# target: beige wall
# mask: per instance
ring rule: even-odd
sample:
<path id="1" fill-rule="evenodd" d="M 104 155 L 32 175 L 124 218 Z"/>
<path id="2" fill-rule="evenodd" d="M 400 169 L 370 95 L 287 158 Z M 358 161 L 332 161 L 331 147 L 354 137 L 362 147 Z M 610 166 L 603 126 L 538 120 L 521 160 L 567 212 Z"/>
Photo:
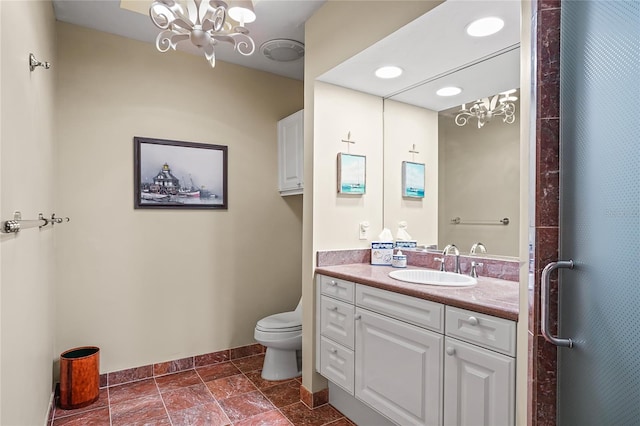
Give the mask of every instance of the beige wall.
<path id="1" fill-rule="evenodd" d="M 520 190 L 519 186 L 520 166 L 520 135 L 519 118 L 513 124 L 505 124 L 498 117 L 479 130 L 474 122 L 462 127 L 456 125 L 453 116 L 440 114 L 439 122 L 440 142 L 440 189 L 439 246 L 443 247 L 448 244 L 456 244 L 461 252 L 468 253 L 474 242 L 482 242 L 487 248 L 488 253 L 506 256 L 519 256 L 519 230 Z M 509 225 L 451 225 L 451 218 L 459 217 L 463 220 L 494 220 L 497 224 L 499 219 L 507 217 L 510 221 Z M 516 109 L 518 118 L 521 107 L 517 102 Z"/>
<path id="2" fill-rule="evenodd" d="M 320 75 L 438 5 L 442 1 L 348 1 L 332 0 L 322 6 L 305 24 L 305 126 L 305 191 L 303 221 L 302 281 L 303 305 L 303 384 L 308 390 L 315 392 L 326 386 L 326 381 L 314 371 L 315 361 L 314 339 L 315 316 L 313 282 L 317 246 L 313 236 L 324 231 L 315 224 L 315 220 L 330 211 L 337 209 L 335 205 L 318 205 L 313 189 L 316 184 L 314 180 L 315 168 L 325 166 L 315 162 L 315 146 L 322 141 L 314 141 L 314 92 L 316 80 Z M 341 239 L 335 242 L 336 246 L 343 246 L 345 240 Z M 367 196 L 376 196 L 368 192 Z"/>
<path id="3" fill-rule="evenodd" d="M 1 1 L 0 6 L 0 70 L 1 101 L 0 118 L 0 220 L 12 219 L 14 211 L 19 210 L 25 219 L 35 219 L 40 212 L 50 216 L 54 211 L 55 176 L 54 170 L 54 87 L 57 65 L 55 46 L 55 21 L 51 3 L 39 1 Z M 54 356 L 54 311 L 56 298 L 54 280 L 54 240 L 61 229 L 24 229 L 18 234 L 0 234 L 0 324 L 1 348 L 0 379 L 1 410 L 0 425 L 44 425 L 51 393 L 52 360 Z M 38 59 L 49 61 L 54 65 L 49 71 L 39 67 L 31 73 L 28 66 L 28 56 L 32 51 Z"/>
<path id="4" fill-rule="evenodd" d="M 407 222 L 407 232 L 420 244 L 437 244 L 438 238 L 438 132 L 438 116 L 437 112 L 399 102 L 386 99 L 384 105 L 384 224 L 396 237 L 399 221 Z M 411 198 L 402 196 L 402 161 L 425 163 L 425 198 Z M 418 154 L 410 153 L 414 145 Z"/>
<path id="5" fill-rule="evenodd" d="M 58 231 L 57 281 L 59 286 L 56 351 L 88 343 L 101 347 L 101 371 L 107 372 L 254 343 L 253 332 L 257 320 L 266 315 L 294 308 L 300 296 L 302 196 L 280 197 L 277 186 L 277 121 L 302 108 L 302 82 L 221 62 L 212 70 L 204 58 L 176 52 L 160 53 L 151 45 L 62 23 L 58 25 L 59 49 L 57 115 L 58 125 L 58 175 L 57 206 L 60 213 L 71 217 L 72 222 Z M 133 210 L 133 136 L 229 145 L 228 211 L 199 210 Z"/>
<path id="6" fill-rule="evenodd" d="M 371 232 L 376 233 L 382 229 L 382 196 L 383 174 L 382 143 L 383 139 L 382 110 L 382 98 L 321 82 L 316 82 L 314 113 L 314 138 L 316 142 L 314 156 L 314 199 L 316 208 L 314 212 L 314 241 L 318 250 L 363 247 L 367 247 L 370 242 L 359 240 L 359 223 L 369 221 Z M 337 153 L 352 153 L 366 156 L 366 194 L 362 195 L 337 194 Z M 347 138 L 348 132 L 355 143 L 347 147 L 342 140 Z"/>

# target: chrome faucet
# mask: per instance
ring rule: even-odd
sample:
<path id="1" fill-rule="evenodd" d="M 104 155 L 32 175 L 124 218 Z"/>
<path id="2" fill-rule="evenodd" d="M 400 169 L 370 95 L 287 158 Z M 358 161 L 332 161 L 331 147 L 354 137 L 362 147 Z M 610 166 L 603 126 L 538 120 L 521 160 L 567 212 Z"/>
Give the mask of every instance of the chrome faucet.
<path id="1" fill-rule="evenodd" d="M 487 252 L 486 248 L 483 243 L 479 242 L 475 243 L 474 243 L 471 248 L 470 253 L 472 255 L 476 254 L 476 250 L 479 250 L 480 253 L 485 253 Z"/>
<path id="2" fill-rule="evenodd" d="M 446 271 L 445 265 L 445 261 L 446 255 L 448 255 L 450 250 L 453 250 L 453 254 L 455 255 L 455 265 L 454 272 L 456 273 L 460 273 L 460 260 L 459 258 L 460 254 L 458 249 L 455 245 L 451 244 L 448 244 L 444 249 L 442 253 L 443 258 L 441 264 L 440 271 Z"/>
<path id="3" fill-rule="evenodd" d="M 479 263 L 475 261 L 472 261 L 471 263 L 471 267 L 470 276 L 474 278 L 478 278 L 477 269 L 478 266 L 483 266 L 483 263 Z"/>

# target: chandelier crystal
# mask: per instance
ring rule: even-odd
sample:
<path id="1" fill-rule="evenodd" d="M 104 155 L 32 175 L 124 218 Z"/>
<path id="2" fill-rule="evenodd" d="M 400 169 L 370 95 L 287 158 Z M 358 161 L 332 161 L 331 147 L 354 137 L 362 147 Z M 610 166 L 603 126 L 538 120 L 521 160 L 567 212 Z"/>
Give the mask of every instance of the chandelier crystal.
<path id="1" fill-rule="evenodd" d="M 244 24 L 255 21 L 255 15 L 251 0 L 240 0 L 232 1 L 230 8 L 225 1 L 217 0 L 155 0 L 151 5 L 149 11 L 152 22 L 163 31 L 159 33 L 156 39 L 156 47 L 161 52 L 165 52 L 171 49 L 175 50 L 178 43 L 188 40 L 194 45 L 202 50 L 211 67 L 215 67 L 215 46 L 220 42 L 226 42 L 232 44 L 237 52 L 245 56 L 251 55 L 255 50 L 255 44 Z M 236 27 L 227 20 L 227 15 L 239 21 Z"/>
<path id="2" fill-rule="evenodd" d="M 455 121 L 458 126 L 463 126 L 467 124 L 471 118 L 476 118 L 478 128 L 481 128 L 495 117 L 501 117 L 504 123 L 511 124 L 515 121 L 515 102 L 518 98 L 512 94 L 516 92 L 516 88 L 508 91 L 500 93 L 490 98 L 486 97 L 475 101 L 468 109 L 464 103 L 455 118 Z"/>

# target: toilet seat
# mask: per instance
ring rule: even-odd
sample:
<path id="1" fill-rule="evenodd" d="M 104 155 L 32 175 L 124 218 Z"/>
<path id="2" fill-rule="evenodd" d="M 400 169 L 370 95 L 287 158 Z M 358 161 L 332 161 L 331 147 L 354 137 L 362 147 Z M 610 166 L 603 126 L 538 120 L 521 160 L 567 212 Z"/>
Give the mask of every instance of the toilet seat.
<path id="1" fill-rule="evenodd" d="M 290 312 L 287 312 L 271 315 L 258 321 L 256 326 L 256 330 L 264 332 L 272 332 L 283 333 L 300 331 L 302 327 L 300 315 L 294 311 Z"/>

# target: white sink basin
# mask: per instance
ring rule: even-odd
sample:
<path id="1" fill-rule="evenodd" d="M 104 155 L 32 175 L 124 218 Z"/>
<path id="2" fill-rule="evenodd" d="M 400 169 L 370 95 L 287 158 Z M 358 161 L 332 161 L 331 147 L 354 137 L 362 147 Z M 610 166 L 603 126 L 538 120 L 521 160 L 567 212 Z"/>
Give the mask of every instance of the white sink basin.
<path id="1" fill-rule="evenodd" d="M 419 284 L 439 286 L 458 287 L 472 286 L 477 284 L 477 280 L 475 278 L 465 275 L 449 272 L 421 269 L 404 269 L 390 272 L 389 277 L 402 281 Z"/>

